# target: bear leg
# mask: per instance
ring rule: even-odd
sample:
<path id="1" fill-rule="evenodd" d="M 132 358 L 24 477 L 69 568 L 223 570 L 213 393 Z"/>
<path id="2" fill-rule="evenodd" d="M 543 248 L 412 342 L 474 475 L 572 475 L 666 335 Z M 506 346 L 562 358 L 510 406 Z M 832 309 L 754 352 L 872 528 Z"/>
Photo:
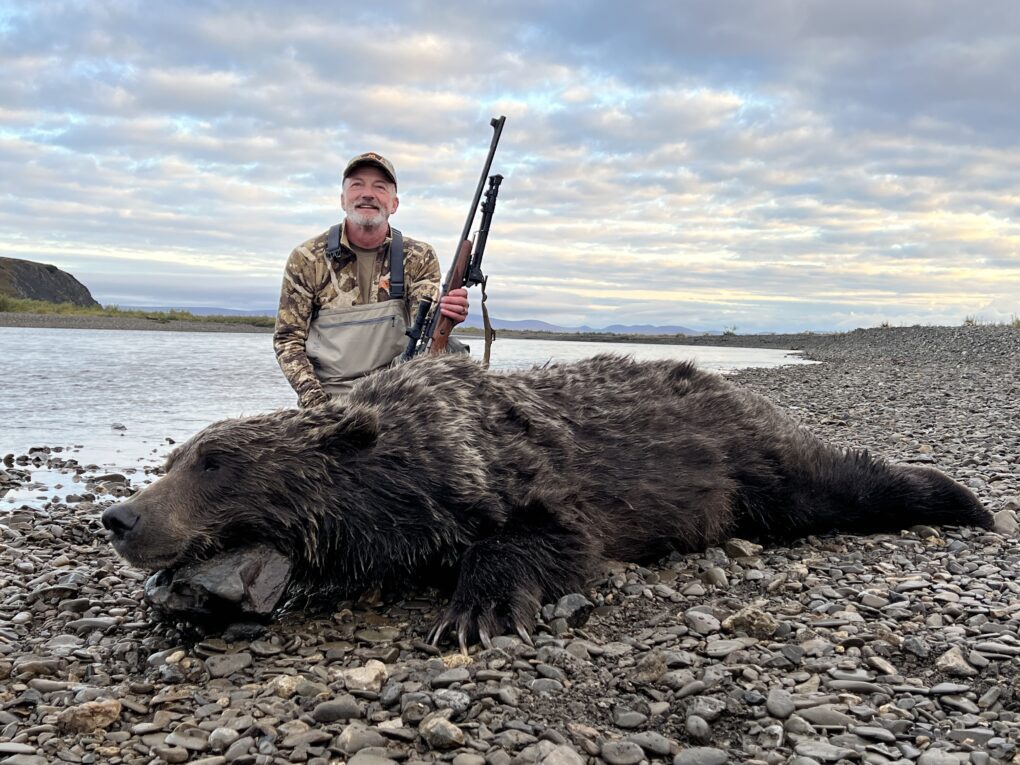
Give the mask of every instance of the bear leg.
<path id="1" fill-rule="evenodd" d="M 429 640 L 435 645 L 449 628 L 455 630 L 461 650 L 466 654 L 468 643 L 477 639 L 487 648 L 491 647 L 491 637 L 514 631 L 529 643 L 537 612 L 543 603 L 580 589 L 588 578 L 591 556 L 587 548 L 585 535 L 579 530 L 565 527 L 538 501 L 515 510 L 505 525 L 494 535 L 469 545 L 462 557 L 457 584 L 449 605 L 430 633 Z"/>
<path id="2" fill-rule="evenodd" d="M 813 461 L 801 464 L 794 478 L 787 482 L 787 489 L 768 501 L 745 502 L 738 533 L 781 539 L 792 539 L 815 533 L 844 532 L 865 534 L 897 531 L 919 524 L 945 525 L 950 524 L 992 528 L 993 518 L 970 490 L 934 468 L 911 465 L 892 464 L 859 450 L 840 451 L 833 449 L 813 455 Z"/>

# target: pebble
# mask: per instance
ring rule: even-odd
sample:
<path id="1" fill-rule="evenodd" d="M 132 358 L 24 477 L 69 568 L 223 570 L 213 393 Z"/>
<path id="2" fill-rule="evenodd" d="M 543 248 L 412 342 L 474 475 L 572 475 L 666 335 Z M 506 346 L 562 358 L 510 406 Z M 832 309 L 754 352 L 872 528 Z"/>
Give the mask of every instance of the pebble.
<path id="1" fill-rule="evenodd" d="M 364 717 L 364 712 L 359 703 L 354 697 L 348 694 L 342 694 L 333 699 L 322 702 L 316 705 L 311 714 L 312 718 L 317 722 L 324 723 L 331 723 L 343 719 L 358 719 Z"/>
<path id="2" fill-rule="evenodd" d="M 735 381 L 762 390 L 832 443 L 918 464 L 933 464 L 973 488 L 1007 533 L 936 526 L 867 536 L 827 534 L 763 548 L 742 539 L 642 566 L 621 564 L 583 590 L 542 606 L 531 647 L 515 636 L 495 637 L 493 650 L 426 647 L 423 638 L 445 602 L 440 594 L 342 602 L 323 614 L 294 612 L 268 625 L 217 632 L 157 620 L 142 598 L 146 575 L 121 562 L 105 541 L 97 518 L 117 487 L 140 487 L 157 465 L 143 461 L 98 492 L 87 476 L 114 475 L 110 468 L 82 471 L 77 503 L 61 502 L 52 486 L 39 486 L 40 501 L 27 509 L 7 507 L 0 514 L 0 568 L 4 573 L 0 627 L 0 760 L 7 765 L 188 762 L 256 765 L 343 760 L 356 765 L 418 765 L 425 760 L 466 765 L 573 765 L 748 761 L 760 765 L 848 762 L 864 765 L 988 765 L 1020 758 L 1020 729 L 1011 674 L 1020 654 L 1020 544 L 1014 527 L 1020 506 L 1020 416 L 1020 333 L 1009 327 L 956 328 L 911 327 L 752 341 L 796 343 L 825 364 L 737 371 Z M 58 453 L 41 450 L 11 457 L 0 482 L 27 486 Z M 108 716 L 71 717 L 98 702 Z M 49 466 L 72 484 L 76 469 Z"/>
<path id="3" fill-rule="evenodd" d="M 630 741 L 612 741 L 604 744 L 601 749 L 600 756 L 610 765 L 636 765 L 642 761 L 645 757 L 643 749 L 637 744 Z"/>
<path id="4" fill-rule="evenodd" d="M 710 747 L 691 747 L 680 751 L 675 757 L 673 761 L 673 765 L 726 765 L 729 761 L 729 756 L 726 751 L 718 748 Z"/>
<path id="5" fill-rule="evenodd" d="M 464 733 L 460 728 L 445 717 L 439 714 L 434 714 L 424 719 L 419 725 L 419 731 L 422 737 L 429 746 L 434 749 L 449 749 L 462 745 L 465 741 Z"/>
<path id="6" fill-rule="evenodd" d="M 206 659 L 206 666 L 212 678 L 226 677 L 247 668 L 251 665 L 253 660 L 251 654 L 246 652 L 240 652 L 233 654 L 225 654 L 212 656 Z"/>
<path id="7" fill-rule="evenodd" d="M 790 695 L 787 691 L 780 689 L 771 689 L 766 699 L 766 710 L 773 716 L 780 719 L 786 719 L 796 711 L 796 707 Z"/>

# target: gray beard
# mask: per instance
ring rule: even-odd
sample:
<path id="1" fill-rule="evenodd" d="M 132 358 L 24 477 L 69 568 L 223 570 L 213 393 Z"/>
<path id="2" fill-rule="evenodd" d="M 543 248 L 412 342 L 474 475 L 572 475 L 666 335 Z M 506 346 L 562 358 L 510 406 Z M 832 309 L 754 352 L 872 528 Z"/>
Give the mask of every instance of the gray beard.
<path id="1" fill-rule="evenodd" d="M 345 209 L 346 216 L 353 223 L 361 227 L 368 229 L 372 229 L 386 225 L 389 216 L 383 211 L 379 210 L 374 213 L 361 212 L 352 205 L 349 209 Z"/>

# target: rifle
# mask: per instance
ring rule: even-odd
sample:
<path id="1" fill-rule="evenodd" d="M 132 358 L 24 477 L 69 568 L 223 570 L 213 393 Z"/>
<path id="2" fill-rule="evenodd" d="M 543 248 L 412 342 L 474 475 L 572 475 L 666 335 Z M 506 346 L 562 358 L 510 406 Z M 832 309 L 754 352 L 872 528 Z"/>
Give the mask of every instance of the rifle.
<path id="1" fill-rule="evenodd" d="M 484 284 L 486 277 L 482 274 L 481 265 L 502 176 L 497 174 L 488 176 L 490 168 L 506 117 L 492 118 L 490 124 L 494 131 L 489 151 L 460 240 L 454 261 L 442 286 L 440 299 L 454 289 Z M 419 304 L 414 322 L 406 331 L 409 340 L 406 348 L 399 360 L 406 361 L 422 353 L 438 354 L 446 351 L 451 332 L 455 325 L 452 320 L 442 315 L 437 302 L 425 297 Z M 469 239 L 475 216 L 487 177 L 488 183 L 482 208 L 482 220 L 473 242 Z"/>

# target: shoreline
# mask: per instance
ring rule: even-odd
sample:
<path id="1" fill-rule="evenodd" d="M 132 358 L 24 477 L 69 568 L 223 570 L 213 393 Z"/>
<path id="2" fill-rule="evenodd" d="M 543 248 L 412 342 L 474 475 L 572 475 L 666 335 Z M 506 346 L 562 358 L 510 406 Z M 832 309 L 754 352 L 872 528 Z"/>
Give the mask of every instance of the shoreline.
<path id="1" fill-rule="evenodd" d="M 273 333 L 273 327 L 260 327 L 248 324 L 233 324 L 203 321 L 194 321 L 75 315 L 71 314 L 44 314 L 0 312 L 0 327 L 58 329 L 200 332 L 267 333 Z"/>
<path id="2" fill-rule="evenodd" d="M 119 561 L 104 538 L 97 516 L 121 492 L 128 493 L 152 478 L 146 473 L 119 477 L 88 470 L 74 486 L 85 498 L 0 514 L 0 569 L 6 572 L 0 617 L 0 695 L 7 710 L 0 751 L 30 765 L 119 761 L 128 765 L 189 761 L 383 765 L 586 765 L 687 765 L 753 761 L 763 765 L 844 761 L 920 765 L 982 765 L 1013 761 L 1020 751 L 1020 549 L 1015 520 L 1020 508 L 1020 331 L 1010 327 L 916 327 L 861 330 L 838 335 L 788 335 L 806 344 L 805 355 L 829 363 L 738 370 L 731 379 L 765 394 L 825 440 L 839 447 L 868 450 L 894 461 L 938 467 L 974 491 L 999 521 L 999 531 L 917 526 L 896 534 L 822 535 L 760 550 L 741 541 L 640 566 L 617 564 L 583 591 L 597 609 L 582 627 L 543 630 L 532 648 L 509 636 L 464 660 L 450 645 L 436 652 L 421 641 L 446 600 L 435 593 L 410 593 L 399 602 L 339 602 L 331 614 L 292 613 L 266 626 L 212 635 L 156 620 L 140 599 L 145 575 Z"/>
<path id="3" fill-rule="evenodd" d="M 619 335 L 573 337 L 569 334 L 539 333 L 515 330 L 497 331 L 497 342 L 501 335 L 509 338 L 581 342 L 655 344 L 772 349 L 802 351 L 808 359 L 844 358 L 853 353 L 877 354 L 885 349 L 890 353 L 909 354 L 910 350 L 906 345 L 911 337 L 917 339 L 941 356 L 940 344 L 956 342 L 961 338 L 994 338 L 988 342 L 1004 342 L 1005 347 L 1015 354 L 1020 343 L 1020 328 L 1006 325 L 980 325 L 949 327 L 916 325 L 907 327 L 860 328 L 848 331 L 783 333 L 701 335 L 679 336 Z M 241 333 L 272 334 L 273 328 L 242 324 L 228 324 L 216 322 L 0 312 L 0 327 L 106 330 Z M 481 331 L 458 332 L 463 339 L 483 338 Z"/>

